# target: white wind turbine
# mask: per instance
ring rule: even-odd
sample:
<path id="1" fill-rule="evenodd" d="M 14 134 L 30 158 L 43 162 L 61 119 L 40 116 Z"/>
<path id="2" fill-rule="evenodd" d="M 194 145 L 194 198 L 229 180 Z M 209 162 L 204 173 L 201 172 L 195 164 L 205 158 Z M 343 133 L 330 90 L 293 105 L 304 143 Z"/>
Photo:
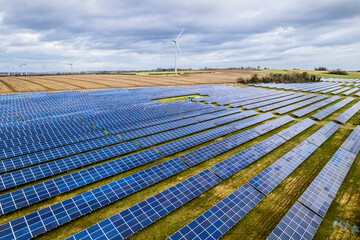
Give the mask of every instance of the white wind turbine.
<path id="1" fill-rule="evenodd" d="M 69 63 L 66 65 L 70 65 L 71 69 L 71 73 L 73 73 L 73 63 Z"/>
<path id="2" fill-rule="evenodd" d="M 177 48 L 179 51 L 181 55 L 181 51 L 178 43 L 178 40 L 181 34 L 183 33 L 184 29 L 182 29 L 178 36 L 177 35 L 176 39 L 172 40 L 168 40 L 174 43 L 174 48 L 175 64 L 175 76 L 177 76 Z"/>

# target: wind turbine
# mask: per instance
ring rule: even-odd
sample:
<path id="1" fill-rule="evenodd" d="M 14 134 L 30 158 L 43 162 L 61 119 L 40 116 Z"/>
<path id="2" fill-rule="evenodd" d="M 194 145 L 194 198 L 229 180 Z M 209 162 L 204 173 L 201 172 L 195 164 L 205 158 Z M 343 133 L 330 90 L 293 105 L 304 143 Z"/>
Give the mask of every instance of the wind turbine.
<path id="1" fill-rule="evenodd" d="M 26 69 L 27 64 L 21 64 L 25 66 L 25 75 L 28 75 L 27 68 Z"/>
<path id="2" fill-rule="evenodd" d="M 73 63 L 69 63 L 66 65 L 70 65 L 71 71 L 72 74 L 73 72 Z"/>
<path id="3" fill-rule="evenodd" d="M 19 66 L 21 71 L 21 75 L 23 75 L 22 66 L 25 64 L 20 64 L 17 66 Z"/>
<path id="4" fill-rule="evenodd" d="M 178 40 L 181 34 L 183 33 L 184 29 L 182 29 L 178 36 L 177 35 L 176 39 L 172 40 L 168 40 L 174 43 L 174 48 L 175 64 L 175 76 L 177 76 L 177 48 L 179 51 L 181 55 L 181 51 L 178 43 Z"/>
<path id="5" fill-rule="evenodd" d="M 8 67 L 8 74 L 10 77 L 10 66 L 6 66 L 7 69 Z"/>

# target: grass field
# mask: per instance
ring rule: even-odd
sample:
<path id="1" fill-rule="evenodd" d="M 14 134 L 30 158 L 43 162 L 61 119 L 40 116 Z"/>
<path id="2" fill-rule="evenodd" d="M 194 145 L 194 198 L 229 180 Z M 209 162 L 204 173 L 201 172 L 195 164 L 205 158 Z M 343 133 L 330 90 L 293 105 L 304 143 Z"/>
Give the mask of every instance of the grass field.
<path id="1" fill-rule="evenodd" d="M 320 147 L 294 171 L 273 191 L 228 232 L 221 239 L 265 239 L 297 200 L 325 165 L 355 127 L 360 124 L 360 114 L 357 113 Z M 358 101 L 354 101 L 343 108 L 313 126 L 270 153 L 235 174 L 168 215 L 130 237 L 129 239 L 165 239 L 187 224 L 248 181 L 330 121 L 334 121 L 336 117 Z M 64 239 L 144 200 L 252 146 L 325 108 L 323 107 L 288 124 L 197 165 L 120 200 L 39 236 L 38 239 Z M 360 234 L 358 230 L 360 226 L 360 155 L 358 155 L 345 179 L 330 208 L 323 220 L 314 238 L 315 239 L 360 239 Z M 247 130 L 264 123 L 264 122 L 232 133 L 225 136 L 160 159 L 156 161 L 116 175 L 19 210 L 0 217 L 0 225 L 24 215 L 51 205 L 112 182 L 187 153 Z M 190 96 L 197 98 L 204 96 L 196 95 L 190 95 L 159 100 L 164 103 L 186 100 Z M 57 175 L 56 177 L 78 171 L 77 169 Z M 97 165 L 114 160 L 114 158 L 90 166 Z M 164 144 L 160 144 L 149 148 L 151 148 Z M 32 183 L 24 186 L 34 185 Z M 334 103 L 340 102 L 343 98 Z"/>
<path id="2" fill-rule="evenodd" d="M 322 78 L 334 78 L 353 79 L 360 79 L 360 72 L 348 72 L 348 75 L 344 75 L 330 74 L 326 73 L 329 71 L 324 71 L 306 70 L 289 70 L 271 69 L 265 69 L 261 71 L 263 72 L 270 73 L 283 73 L 283 74 L 287 73 L 296 72 L 307 72 L 310 74 L 314 74 L 321 77 Z"/>

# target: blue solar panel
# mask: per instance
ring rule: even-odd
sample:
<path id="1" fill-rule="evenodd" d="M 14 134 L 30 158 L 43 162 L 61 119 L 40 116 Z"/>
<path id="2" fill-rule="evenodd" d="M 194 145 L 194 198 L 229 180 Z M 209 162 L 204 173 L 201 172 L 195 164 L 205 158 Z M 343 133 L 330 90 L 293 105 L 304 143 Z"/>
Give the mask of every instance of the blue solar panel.
<path id="1" fill-rule="evenodd" d="M 278 114 L 282 114 L 287 113 L 293 111 L 297 109 L 316 102 L 324 99 L 328 97 L 324 95 L 323 95 L 313 98 L 297 103 L 291 105 L 275 110 Z"/>
<path id="2" fill-rule="evenodd" d="M 132 175 L 92 190 L 58 203 L 9 222 L 10 223 L 0 227 L 4 231 L 8 232 L 10 234 L 4 236 L 9 239 L 15 236 L 20 237 L 25 234 L 28 236 L 35 237 L 43 233 L 95 210 L 107 205 L 139 190 L 151 185 L 188 168 L 183 162 L 178 159 L 173 159 Z M 16 228 L 17 222 L 25 220 L 26 224 Z"/>
<path id="3" fill-rule="evenodd" d="M 330 122 L 327 124 L 315 133 L 308 138 L 307 140 L 317 146 L 318 146 L 322 145 L 330 136 L 332 136 L 340 127 L 341 126 L 333 122 Z"/>
<path id="4" fill-rule="evenodd" d="M 263 112 L 264 112 L 276 109 L 290 104 L 305 100 L 317 96 L 314 94 L 310 94 L 308 95 L 307 95 L 288 100 L 273 104 L 258 108 L 262 111 Z"/>
<path id="5" fill-rule="evenodd" d="M 232 126 L 239 130 L 256 124 L 266 120 L 268 120 L 275 117 L 275 115 L 271 113 L 264 113 L 266 114 L 262 114 L 246 119 L 245 119 L 241 121 L 236 122 L 231 124 Z"/>
<path id="6" fill-rule="evenodd" d="M 357 155 L 360 150 L 360 140 L 359 142 L 360 136 L 360 128 L 358 125 L 347 138 L 343 144 L 342 143 L 341 148 Z"/>
<path id="7" fill-rule="evenodd" d="M 211 167 L 210 169 L 223 179 L 227 178 L 243 168 L 244 168 L 260 158 L 264 156 L 273 150 L 281 145 L 287 141 L 278 135 L 273 135 L 275 136 L 270 137 L 263 141 L 223 161 Z"/>
<path id="8" fill-rule="evenodd" d="M 110 239 L 114 237 L 118 239 L 123 239 L 128 237 L 140 230 L 149 225 L 188 202 L 194 198 L 220 182 L 221 180 L 208 170 L 206 170 L 150 198 L 103 221 L 69 238 L 70 239 L 77 239 L 85 237 L 94 239 L 99 238 Z"/>
<path id="9" fill-rule="evenodd" d="M 280 102 L 297 97 L 304 95 L 304 93 L 299 93 L 297 94 L 293 93 L 293 94 L 286 96 L 277 98 L 270 100 L 260 102 L 246 105 L 243 107 L 246 109 L 252 109 L 264 106 L 278 102 Z"/>
<path id="10" fill-rule="evenodd" d="M 306 141 L 304 141 L 297 146 L 263 171 L 259 174 L 249 181 L 249 183 L 261 192 L 266 195 L 267 195 L 275 188 L 291 173 L 306 159 L 318 148 L 314 145 Z"/>
<path id="11" fill-rule="evenodd" d="M 223 235 L 250 211 L 264 198 L 264 196 L 247 184 L 245 184 L 221 201 L 187 225 L 168 238 L 169 240 L 188 239 L 219 239 Z"/>
<path id="12" fill-rule="evenodd" d="M 46 162 L 71 155 L 104 147 L 114 144 L 122 142 L 122 140 L 117 136 L 110 136 L 88 141 L 82 142 L 75 144 L 39 152 L 21 156 L 3 160 L 4 161 L 0 161 L 0 173 L 17 169 L 37 164 Z"/>
<path id="13" fill-rule="evenodd" d="M 187 163 L 188 165 L 193 166 L 211 158 L 225 152 L 242 144 L 256 138 L 259 134 L 251 130 L 247 130 L 247 131 L 237 134 L 228 138 L 196 150 L 181 156 L 181 159 Z"/>
<path id="14" fill-rule="evenodd" d="M 325 100 L 312 105 L 302 109 L 295 112 L 293 114 L 298 117 L 301 117 L 307 114 L 325 106 L 340 99 L 340 97 L 336 96 L 333 97 Z"/>
<path id="15" fill-rule="evenodd" d="M 73 169 L 81 167 L 97 162 L 101 161 L 140 149 L 140 147 L 134 142 L 128 142 L 91 152 L 86 153 L 63 159 L 52 162 L 13 172 L 6 174 L 0 176 L 1 183 L 0 184 L 0 190 L 6 189 L 26 183 L 27 183 Z"/>
<path id="16" fill-rule="evenodd" d="M 360 109 L 360 101 L 356 103 L 344 112 L 335 118 L 335 120 L 341 123 L 345 123 L 357 113 Z"/>
<path id="17" fill-rule="evenodd" d="M 138 139 L 136 141 L 140 146 L 144 148 L 153 145 L 168 141 L 174 139 L 194 133 L 208 129 L 216 126 L 215 124 L 209 121 L 205 122 L 195 124 L 177 129 L 154 135 Z"/>
<path id="18" fill-rule="evenodd" d="M 298 123 L 293 125 L 286 129 L 278 133 L 278 135 L 288 140 L 292 138 L 302 132 L 306 129 L 314 125 L 316 122 L 308 118 Z"/>
<path id="19" fill-rule="evenodd" d="M 345 99 L 317 113 L 311 116 L 319 120 L 325 119 L 324 118 L 335 112 L 349 103 L 355 99 L 351 97 L 349 97 Z"/>
<path id="20" fill-rule="evenodd" d="M 163 156 L 167 156 L 184 150 L 200 144 L 217 138 L 233 132 L 237 130 L 230 125 L 227 125 L 217 128 L 192 136 L 172 142 L 156 147 L 156 150 L 160 152 Z"/>
<path id="21" fill-rule="evenodd" d="M 273 130 L 294 120 L 294 118 L 290 116 L 286 115 L 287 116 L 284 116 L 275 120 L 271 121 L 261 125 L 254 128 L 252 129 L 256 132 L 260 134 L 264 134 Z"/>
<path id="22" fill-rule="evenodd" d="M 228 109 L 225 107 L 227 110 L 222 111 L 208 114 L 197 116 L 195 118 L 200 121 L 204 121 L 212 119 L 221 117 L 232 114 L 241 112 L 241 110 L 237 108 Z"/>
<path id="23" fill-rule="evenodd" d="M 102 131 L 95 131 L 83 133 L 76 135 L 69 136 L 60 138 L 52 139 L 46 141 L 28 144 L 10 148 L 2 149 L 0 151 L 0 159 L 3 159 L 18 156 L 48 149 L 66 145 L 74 143 L 88 140 L 100 137 L 103 137 L 107 135 L 104 131 L 100 130 Z"/>
<path id="24" fill-rule="evenodd" d="M 346 175 L 354 160 L 356 155 L 340 148 L 334 155 L 323 169 L 311 184 L 302 195 L 299 199 L 299 201 L 319 215 L 323 217 L 328 209 Z"/>
<path id="25" fill-rule="evenodd" d="M 131 155 L 112 161 L 73 173 L 37 184 L 29 187 L 5 194 L 0 196 L 1 210 L 3 214 L 20 208 L 49 198 L 74 189 L 97 181 L 105 178 L 142 165 L 151 162 L 161 158 L 161 155 L 153 149 L 151 149 Z"/>
<path id="26" fill-rule="evenodd" d="M 307 208 L 300 204 L 301 203 L 296 202 L 295 204 L 272 232 L 267 239 L 269 240 L 300 239 L 312 239 L 322 219 L 314 213 Z"/>
<path id="27" fill-rule="evenodd" d="M 257 113 L 258 112 L 252 110 L 250 111 L 246 111 L 239 113 L 224 117 L 218 118 L 211 121 L 217 125 L 222 125 L 231 122 L 235 121 L 248 117 L 256 115 Z"/>

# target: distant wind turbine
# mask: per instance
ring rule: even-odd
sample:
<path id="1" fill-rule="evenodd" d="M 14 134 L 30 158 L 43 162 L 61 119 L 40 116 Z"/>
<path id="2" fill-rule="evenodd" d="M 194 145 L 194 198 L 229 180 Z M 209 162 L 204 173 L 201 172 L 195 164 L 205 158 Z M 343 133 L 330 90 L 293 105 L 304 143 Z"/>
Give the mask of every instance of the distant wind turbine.
<path id="1" fill-rule="evenodd" d="M 177 48 L 179 51 L 181 55 L 181 51 L 178 43 L 178 40 L 181 34 L 183 33 L 184 29 L 182 29 L 178 36 L 177 35 L 176 39 L 172 40 L 168 40 L 174 43 L 174 49 L 175 65 L 175 76 L 177 76 Z"/>
<path id="2" fill-rule="evenodd" d="M 72 74 L 73 72 L 73 63 L 69 63 L 66 65 L 70 65 L 71 71 Z"/>
<path id="3" fill-rule="evenodd" d="M 22 66 L 25 64 L 20 64 L 17 66 L 19 66 L 21 71 L 21 75 L 23 75 Z"/>
<path id="4" fill-rule="evenodd" d="M 8 70 L 8 74 L 10 77 L 10 66 L 6 66 L 6 67 Z"/>

